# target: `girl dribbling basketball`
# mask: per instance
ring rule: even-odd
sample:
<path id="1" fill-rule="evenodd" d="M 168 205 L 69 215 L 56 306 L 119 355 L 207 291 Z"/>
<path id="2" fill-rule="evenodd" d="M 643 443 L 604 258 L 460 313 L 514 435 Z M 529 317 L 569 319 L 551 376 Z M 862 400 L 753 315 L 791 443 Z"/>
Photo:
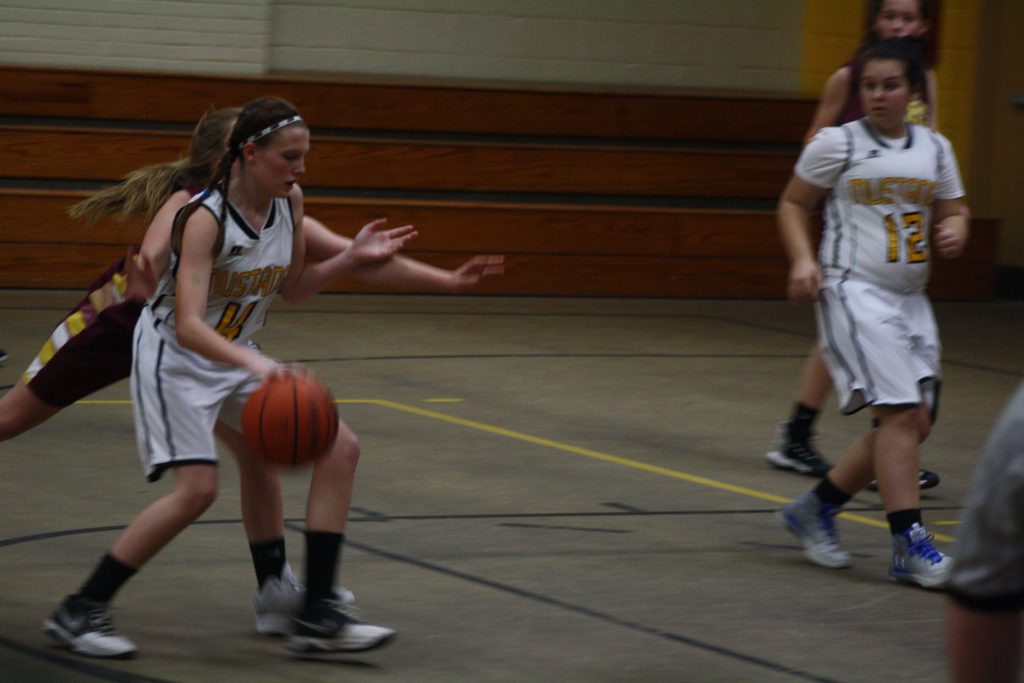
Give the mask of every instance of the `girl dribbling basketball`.
<path id="1" fill-rule="evenodd" d="M 309 147 L 309 129 L 294 107 L 281 99 L 269 97 L 249 102 L 239 115 L 229 139 L 228 150 L 207 189 L 180 212 L 174 222 L 172 263 L 143 311 L 135 330 L 131 387 L 139 453 L 150 481 L 170 471 L 175 479 L 172 491 L 146 508 L 120 536 L 80 591 L 65 599 L 46 623 L 47 632 L 79 653 L 99 657 L 132 657 L 136 645 L 115 631 L 106 607 L 116 591 L 143 565 L 205 511 L 217 496 L 217 477 L 214 426 L 219 419 L 237 434 L 245 401 L 264 379 L 279 372 L 279 366 L 258 351 L 249 340 L 262 326 L 271 300 L 280 292 L 287 301 L 309 297 L 363 261 L 382 258 L 382 251 L 400 248 L 404 240 L 383 239 L 361 244 L 318 263 L 305 263 L 302 194 L 298 184 Z M 288 646 L 295 650 L 366 650 L 384 644 L 395 634 L 391 629 L 355 622 L 339 608 L 332 591 L 347 519 L 359 449 L 355 434 L 342 422 L 331 450 L 315 464 L 307 505 L 305 603 Z"/>

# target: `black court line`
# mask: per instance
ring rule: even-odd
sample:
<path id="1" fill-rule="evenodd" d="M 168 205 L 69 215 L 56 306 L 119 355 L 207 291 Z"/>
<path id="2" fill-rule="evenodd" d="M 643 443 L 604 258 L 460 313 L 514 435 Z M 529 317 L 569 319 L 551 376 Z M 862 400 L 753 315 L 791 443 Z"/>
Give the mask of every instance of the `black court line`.
<path id="1" fill-rule="evenodd" d="M 345 356 L 322 358 L 296 358 L 289 361 L 303 363 L 388 361 L 405 360 L 465 360 L 566 358 L 674 359 L 699 358 L 769 359 L 781 358 L 786 359 L 803 359 L 807 354 L 791 353 L 761 353 L 757 354 L 739 353 L 630 353 L 613 352 L 605 353 L 581 352 L 524 352 L 522 353 L 498 353 L 386 355 Z"/>
<path id="2" fill-rule="evenodd" d="M 54 666 L 65 668 L 104 681 L 109 681 L 115 683 L 174 683 L 169 679 L 161 679 L 132 673 L 106 667 L 83 659 L 59 655 L 48 651 L 24 645 L 0 635 L 0 647 Z M 14 683 L 14 679 L 3 678 L 10 681 Z"/>
<path id="3" fill-rule="evenodd" d="M 660 638 L 801 679 L 826 683 L 838 683 L 835 680 L 690 637 L 628 620 L 587 607 L 466 573 L 412 557 L 376 548 L 347 539 L 346 545 L 371 554 L 445 575 L 592 618 L 624 628 Z M 406 520 L 440 520 L 582 517 L 633 517 L 679 515 L 773 514 L 775 509 L 635 511 L 618 502 L 608 506 L 628 508 L 622 511 L 606 512 L 533 513 L 454 515 L 414 515 L 392 516 L 374 512 L 367 518 L 353 518 L 350 522 L 372 522 Z M 126 525 L 56 531 L 0 540 L 0 548 L 46 539 L 123 529 Z M 57 657 L 21 645 L 0 637 L 0 645 L 35 656 L 54 660 L 55 664 L 79 668 L 80 662 Z M 168 682 L 125 674 L 126 678 L 109 677 L 105 680 L 129 683 Z M 240 519 L 198 520 L 195 525 L 242 524 Z M 301 519 L 286 520 L 286 527 L 293 531 L 302 532 Z M 879 506 L 849 509 L 849 511 L 879 511 Z M 958 507 L 944 506 L 929 508 L 925 510 L 952 510 Z M 571 527 L 555 527 L 585 531 L 594 531 L 594 529 L 575 529 Z M 110 670 L 111 675 L 121 675 L 121 672 Z M 105 675 L 106 669 L 94 667 Z"/>
<path id="4" fill-rule="evenodd" d="M 444 521 L 597 518 L 615 518 L 673 516 L 683 517 L 696 516 L 763 515 L 774 514 L 777 508 L 765 508 L 705 510 L 640 510 L 624 509 L 619 511 L 507 513 L 389 515 L 385 513 L 364 511 L 365 517 L 349 517 L 349 523 L 382 523 L 398 521 Z M 46 532 L 4 539 L 0 538 L 0 548 L 64 537 L 123 530 L 128 525 L 113 525 Z M 220 519 L 216 520 L 200 520 L 193 522 L 192 526 L 241 524 L 241 519 Z M 884 508 L 880 505 L 845 507 L 843 512 L 881 512 Z M 961 510 L 960 506 L 922 506 L 922 512 L 955 511 Z M 302 522 L 302 518 L 288 518 L 284 522 L 294 525 Z M 614 504 L 617 508 L 625 504 Z"/>
<path id="5" fill-rule="evenodd" d="M 680 634 L 625 619 L 584 606 L 463 572 L 412 557 L 373 547 L 346 539 L 346 545 L 374 555 L 493 589 L 522 598 L 598 620 L 623 628 L 715 654 L 768 670 L 789 675 L 795 678 L 823 683 L 839 683 L 836 679 L 832 679 Z M 121 525 L 50 532 L 0 540 L 0 548 L 41 540 L 89 533 L 124 529 Z M 46 656 L 44 652 L 34 650 L 0 638 L 0 645 L 26 651 L 34 656 Z M 129 683 L 170 683 L 156 679 L 133 678 L 108 678 L 107 680 Z M 241 524 L 241 519 L 199 521 L 193 524 L 200 525 Z M 301 520 L 286 520 L 286 527 L 294 532 L 302 532 Z M 592 513 L 604 516 L 637 516 L 630 512 Z M 68 666 L 78 664 L 77 660 L 65 660 L 55 657 L 55 663 Z M 469 518 L 506 517 L 510 515 L 474 515 Z M 464 516 L 454 515 L 450 517 L 460 519 Z M 121 673 L 111 669 L 111 675 Z M 97 671 L 106 671 L 101 667 L 96 667 Z M 377 521 L 375 517 L 364 521 Z M 573 513 L 557 513 L 569 515 Z M 752 511 L 740 510 L 745 513 Z"/>
<path id="6" fill-rule="evenodd" d="M 546 352 L 541 353 L 469 354 L 396 355 L 392 356 L 348 356 L 321 358 L 302 358 L 288 359 L 288 362 L 311 364 L 318 363 L 331 363 L 412 360 L 451 360 L 528 359 L 560 358 L 579 359 L 587 358 L 632 359 L 806 359 L 807 353 L 765 353 L 757 354 L 743 353 L 731 354 L 709 353 L 570 353 Z M 1023 377 L 1024 372 L 951 359 L 943 359 L 941 365 L 959 367 L 965 369 L 1012 377 Z"/>
<path id="7" fill-rule="evenodd" d="M 470 574 L 416 558 L 376 548 L 357 542 L 346 541 L 346 545 L 380 557 L 496 590 L 522 598 L 598 620 L 613 625 L 687 646 L 771 671 L 790 675 L 795 678 L 823 683 L 839 683 L 836 679 L 829 678 L 708 642 L 625 619 L 584 606 L 568 602 L 560 599 Z"/>
<path id="8" fill-rule="evenodd" d="M 498 524 L 498 526 L 547 530 L 562 530 L 586 532 L 601 533 L 624 534 L 634 533 L 630 530 L 572 526 L 560 525 L 539 524 L 508 522 Z"/>

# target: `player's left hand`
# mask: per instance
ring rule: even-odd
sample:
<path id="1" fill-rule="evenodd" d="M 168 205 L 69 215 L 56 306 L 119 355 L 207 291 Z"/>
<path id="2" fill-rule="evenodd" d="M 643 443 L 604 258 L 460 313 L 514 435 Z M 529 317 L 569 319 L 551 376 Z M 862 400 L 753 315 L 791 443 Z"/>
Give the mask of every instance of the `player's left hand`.
<path id="1" fill-rule="evenodd" d="M 948 228 L 941 223 L 934 226 L 933 231 L 933 241 L 935 249 L 942 258 L 955 258 L 960 255 L 964 247 L 964 241 L 960 233 L 953 229 Z"/>
<path id="2" fill-rule="evenodd" d="M 456 292 L 476 285 L 485 277 L 504 274 L 504 255 L 476 255 L 451 273 L 452 287 Z"/>
<path id="3" fill-rule="evenodd" d="M 387 259 L 401 250 L 407 242 L 416 237 L 418 233 L 412 225 L 407 225 L 396 228 L 386 229 L 387 218 L 379 218 L 365 225 L 356 236 L 349 248 L 357 262 L 369 262 Z"/>

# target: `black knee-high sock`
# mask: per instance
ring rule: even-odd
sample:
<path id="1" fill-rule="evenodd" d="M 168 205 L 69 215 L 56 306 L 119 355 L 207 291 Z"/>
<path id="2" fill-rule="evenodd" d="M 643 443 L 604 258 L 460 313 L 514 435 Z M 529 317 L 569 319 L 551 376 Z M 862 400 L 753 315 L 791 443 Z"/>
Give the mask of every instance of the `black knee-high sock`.
<path id="1" fill-rule="evenodd" d="M 285 542 L 283 538 L 279 538 L 250 544 L 250 549 L 259 587 L 262 586 L 266 579 L 273 577 L 281 577 L 286 560 L 285 547 Z"/>
<path id="2" fill-rule="evenodd" d="M 849 501 L 852 497 L 844 492 L 833 484 L 827 475 L 820 480 L 814 491 L 822 503 L 840 506 Z"/>
<path id="3" fill-rule="evenodd" d="M 106 603 L 110 601 L 118 590 L 138 571 L 124 564 L 109 554 L 105 554 L 92 574 L 79 590 L 80 595 L 95 602 Z"/>
<path id="4" fill-rule="evenodd" d="M 920 508 L 895 511 L 886 515 L 891 531 L 893 535 L 901 534 L 905 532 L 914 524 L 922 524 L 922 514 Z"/>
<path id="5" fill-rule="evenodd" d="M 796 403 L 788 426 L 790 439 L 793 441 L 805 441 L 808 439 L 814 423 L 819 413 L 817 409 L 812 408 L 802 403 Z"/>
<path id="6" fill-rule="evenodd" d="M 306 608 L 311 607 L 318 601 L 331 595 L 335 581 L 335 574 L 340 561 L 341 550 L 344 539 L 344 534 L 330 532 L 310 531 L 306 530 L 305 534 L 306 540 Z"/>

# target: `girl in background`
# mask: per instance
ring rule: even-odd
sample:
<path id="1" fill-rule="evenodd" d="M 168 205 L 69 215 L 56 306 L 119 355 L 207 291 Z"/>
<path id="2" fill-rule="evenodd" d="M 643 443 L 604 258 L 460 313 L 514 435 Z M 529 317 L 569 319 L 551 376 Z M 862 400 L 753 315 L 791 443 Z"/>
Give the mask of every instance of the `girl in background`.
<path id="1" fill-rule="evenodd" d="M 818 346 L 814 345 L 802 368 L 800 391 L 789 420 L 780 424 L 775 442 L 765 456 L 769 463 L 778 468 L 821 478 L 832 466 L 814 448 L 811 442 L 814 424 L 832 388 L 832 382 Z M 924 87 L 907 106 L 907 122 L 937 130 L 937 106 L 936 79 L 931 56 L 935 51 L 933 36 L 934 9 L 928 0 L 870 0 L 867 6 L 868 30 L 860 51 L 883 39 L 911 39 L 921 41 L 927 64 Z M 865 114 L 858 92 L 863 65 L 859 57 L 844 64 L 830 75 L 803 143 L 808 144 L 823 127 L 839 125 L 862 118 Z M 922 468 L 919 473 L 920 489 L 929 489 L 939 484 L 938 474 Z"/>
<path id="2" fill-rule="evenodd" d="M 906 123 L 906 109 L 923 88 L 926 79 L 915 48 L 902 39 L 877 42 L 862 52 L 861 98 L 866 117 L 840 126 L 822 129 L 804 149 L 779 202 L 777 222 L 791 264 L 787 291 L 793 301 L 816 301 L 819 345 L 840 397 L 840 411 L 846 415 L 870 407 L 874 426 L 849 446 L 816 487 L 778 510 L 779 521 L 800 540 L 808 559 L 822 566 L 836 569 L 850 565 L 850 555 L 840 547 L 833 518 L 850 499 L 877 477 L 892 539 L 891 579 L 930 588 L 941 587 L 950 575 L 952 559 L 935 549 L 922 521 L 918 480 L 920 444 L 927 436 L 936 415 L 941 378 L 939 337 L 926 290 L 932 253 L 948 258 L 959 256 L 967 240 L 968 225 L 960 204 L 964 191 L 953 151 L 947 139 L 928 128 Z M 812 211 L 826 194 L 825 229 L 817 259 L 810 238 Z"/>

